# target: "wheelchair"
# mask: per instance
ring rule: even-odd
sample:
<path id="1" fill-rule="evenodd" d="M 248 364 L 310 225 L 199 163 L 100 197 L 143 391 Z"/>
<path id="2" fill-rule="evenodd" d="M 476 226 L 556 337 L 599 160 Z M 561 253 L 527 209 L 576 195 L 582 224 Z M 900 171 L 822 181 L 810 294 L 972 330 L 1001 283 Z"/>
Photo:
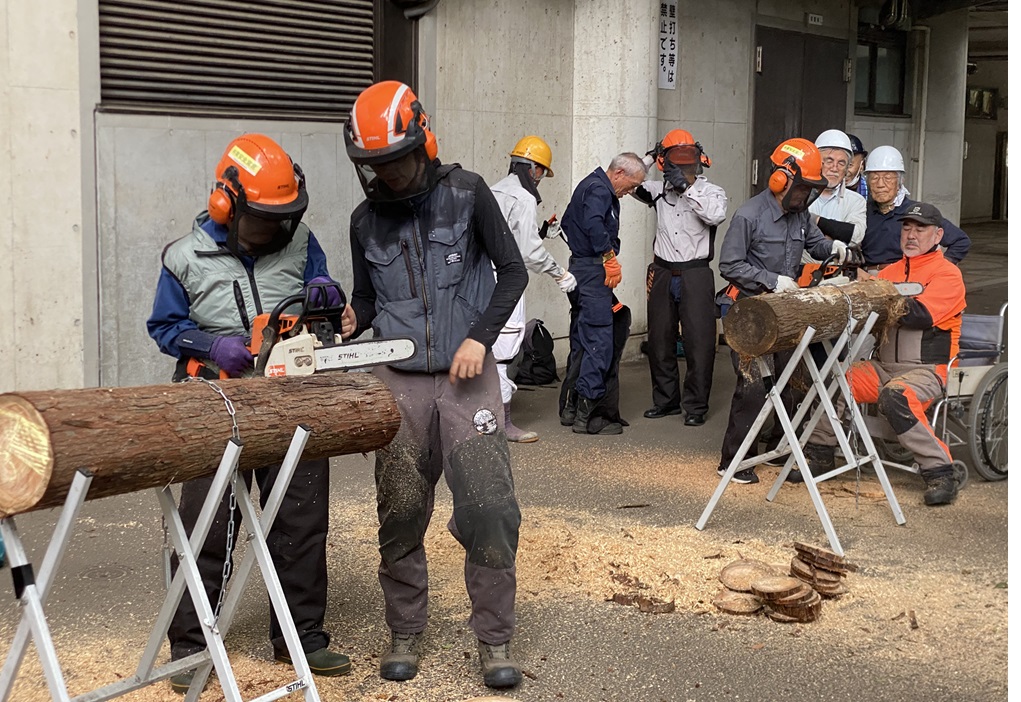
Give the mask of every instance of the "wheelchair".
<path id="1" fill-rule="evenodd" d="M 929 411 L 930 426 L 953 453 L 955 448 L 968 448 L 971 470 L 988 481 L 1007 479 L 1008 440 L 1007 413 L 1007 362 L 1000 360 L 1005 348 L 1003 337 L 1004 325 L 1008 303 L 1004 303 L 996 315 L 963 314 L 959 344 L 959 352 L 951 361 L 943 396 L 934 403 Z M 869 407 L 865 420 L 884 465 L 917 473 L 912 454 L 900 445 L 884 417 L 880 416 L 874 407 Z M 953 466 L 961 488 L 967 482 L 969 475 L 968 464 L 961 460 L 954 460 Z"/>

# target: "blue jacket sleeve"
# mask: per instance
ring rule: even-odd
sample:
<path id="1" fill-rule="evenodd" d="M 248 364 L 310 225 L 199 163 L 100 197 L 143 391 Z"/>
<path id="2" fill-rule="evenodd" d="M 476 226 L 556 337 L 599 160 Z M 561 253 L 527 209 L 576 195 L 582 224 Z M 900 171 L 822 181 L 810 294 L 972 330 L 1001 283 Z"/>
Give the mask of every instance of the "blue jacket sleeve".
<path id="1" fill-rule="evenodd" d="M 307 258 L 304 273 L 304 283 L 307 284 L 313 279 L 319 277 L 330 277 L 328 270 L 326 255 L 314 234 L 310 232 L 307 250 Z"/>
<path id="2" fill-rule="evenodd" d="M 946 248 L 945 257 L 952 262 L 956 264 L 960 262 L 967 254 L 970 249 L 971 241 L 967 234 L 961 229 L 944 218 L 942 225 L 944 232 L 940 245 Z"/>
<path id="3" fill-rule="evenodd" d="M 158 281 L 151 314 L 146 324 L 147 330 L 162 352 L 179 359 L 184 355 L 178 345 L 177 340 L 181 333 L 191 330 L 198 330 L 196 323 L 189 318 L 190 303 L 182 284 L 163 266 Z"/>

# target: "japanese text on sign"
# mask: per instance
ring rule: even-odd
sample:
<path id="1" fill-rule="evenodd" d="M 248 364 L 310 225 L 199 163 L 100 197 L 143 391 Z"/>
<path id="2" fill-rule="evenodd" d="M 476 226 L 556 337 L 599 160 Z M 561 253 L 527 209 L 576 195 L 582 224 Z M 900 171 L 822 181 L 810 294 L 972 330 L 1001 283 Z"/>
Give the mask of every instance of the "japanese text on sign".
<path id="1" fill-rule="evenodd" d="M 659 22 L 659 73 L 658 88 L 663 89 L 676 89 L 677 58 L 678 49 L 677 36 L 677 0 L 669 0 L 660 3 Z"/>

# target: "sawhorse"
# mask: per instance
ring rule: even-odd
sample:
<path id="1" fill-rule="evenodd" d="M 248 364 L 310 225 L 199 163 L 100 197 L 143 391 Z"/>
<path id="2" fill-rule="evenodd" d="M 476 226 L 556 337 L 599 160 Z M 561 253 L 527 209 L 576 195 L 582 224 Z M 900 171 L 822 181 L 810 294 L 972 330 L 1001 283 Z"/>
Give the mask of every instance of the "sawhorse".
<path id="1" fill-rule="evenodd" d="M 772 503 L 792 469 L 797 464 L 832 550 L 842 556 L 844 552 L 818 488 L 819 483 L 848 471 L 871 465 L 875 470 L 897 523 L 904 524 L 905 519 L 866 425 L 846 378 L 846 374 L 851 362 L 859 356 L 878 317 L 872 312 L 860 330 L 851 334 L 858 321 L 849 318 L 848 325 L 835 342 L 823 341 L 827 356 L 820 368 L 808 350 L 816 330 L 809 325 L 794 351 L 790 361 L 776 382 L 772 382 L 772 373 L 762 358 L 754 359 L 767 389 L 767 397 L 760 411 L 695 526 L 702 531 L 735 473 L 775 457 L 791 452 L 766 498 Z M 820 476 L 812 476 L 803 449 L 817 424 L 824 416 L 830 422 L 847 463 Z M 780 396 L 799 364 L 804 364 L 812 380 L 811 386 L 793 418 L 789 416 Z M 760 430 L 772 411 L 784 431 L 777 449 L 748 457 L 751 447 L 757 443 Z M 836 392 L 840 393 L 850 414 L 852 430 L 860 439 L 865 454 L 860 456 L 853 449 L 832 401 Z M 817 396 L 819 403 L 800 435 L 795 428 L 801 423 Z"/>
<path id="2" fill-rule="evenodd" d="M 296 430 L 260 519 L 244 481 L 235 476 L 243 442 L 234 437 L 229 441 L 189 540 L 169 486 L 156 489 L 168 532 L 179 559 L 179 567 L 171 583 L 134 676 L 71 698 L 68 693 L 45 616 L 44 603 L 68 544 L 75 523 L 93 476 L 81 469 L 74 478 L 36 579 L 12 517 L 0 520 L 0 532 L 6 541 L 17 599 L 24 611 L 0 676 L 0 702 L 7 702 L 31 636 L 39 653 L 48 687 L 54 702 L 98 702 L 113 699 L 190 670 L 196 671 L 184 702 L 196 702 L 211 671 L 215 669 L 226 702 L 243 702 L 223 641 L 253 566 L 258 564 L 294 668 L 297 679 L 250 702 L 269 702 L 302 690 L 305 702 L 321 702 L 265 541 L 312 430 L 302 424 Z M 233 579 L 218 619 L 208 598 L 195 560 L 208 534 L 220 502 L 233 480 L 249 546 Z M 173 617 L 186 590 L 192 599 L 202 627 L 207 649 L 190 656 L 158 667 L 154 666 Z"/>

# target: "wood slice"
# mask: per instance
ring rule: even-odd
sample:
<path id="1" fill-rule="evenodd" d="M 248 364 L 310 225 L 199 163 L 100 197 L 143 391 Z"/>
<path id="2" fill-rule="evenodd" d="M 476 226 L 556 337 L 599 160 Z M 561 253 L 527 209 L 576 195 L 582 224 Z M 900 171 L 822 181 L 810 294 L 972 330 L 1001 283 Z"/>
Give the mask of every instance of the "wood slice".
<path id="1" fill-rule="evenodd" d="M 833 572 L 842 573 L 853 572 L 857 571 L 857 566 L 844 558 L 832 552 L 803 544 L 797 543 L 794 546 L 796 552 L 801 559 L 808 563 Z"/>
<path id="2" fill-rule="evenodd" d="M 632 606 L 636 604 L 638 600 L 638 595 L 631 593 L 614 593 L 611 599 L 612 602 L 626 606 Z"/>
<path id="3" fill-rule="evenodd" d="M 803 587 L 803 582 L 794 577 L 777 575 L 775 576 L 769 576 L 757 579 L 751 585 L 751 591 L 763 599 L 768 602 L 787 597 L 797 592 Z"/>
<path id="4" fill-rule="evenodd" d="M 783 614 L 774 610 L 770 606 L 765 606 L 764 609 L 766 616 L 772 620 L 782 623 L 801 623 L 800 619 Z"/>
<path id="5" fill-rule="evenodd" d="M 821 613 L 821 608 L 822 598 L 818 593 L 813 592 L 814 597 L 807 602 L 794 605 L 785 605 L 775 602 L 770 602 L 770 607 L 775 611 L 786 616 L 798 618 L 801 621 L 806 622 L 815 621 Z"/>
<path id="6" fill-rule="evenodd" d="M 794 542 L 793 546 L 796 551 L 818 557 L 822 559 L 839 563 L 843 563 L 846 559 L 842 556 L 830 550 L 801 542 Z"/>
<path id="7" fill-rule="evenodd" d="M 841 573 L 819 568 L 797 557 L 793 557 L 791 563 L 791 574 L 801 579 L 811 585 L 822 584 L 829 585 L 839 583 L 844 577 Z"/>
<path id="8" fill-rule="evenodd" d="M 719 579 L 727 588 L 739 592 L 749 592 L 753 581 L 766 576 L 776 575 L 778 571 L 772 565 L 753 559 L 742 559 L 729 564 L 721 570 Z"/>
<path id="9" fill-rule="evenodd" d="M 836 598 L 848 593 L 849 589 L 842 583 L 838 583 L 832 586 L 828 586 L 816 585 L 815 587 L 817 592 L 822 596 L 826 598 Z"/>
<path id="10" fill-rule="evenodd" d="M 742 615 L 749 615 L 754 614 L 762 608 L 762 602 L 760 598 L 755 595 L 727 590 L 719 592 L 712 604 L 722 611 L 729 614 Z"/>
<path id="11" fill-rule="evenodd" d="M 898 320 L 906 310 L 907 302 L 896 290 L 891 282 L 879 278 L 840 286 L 822 286 L 779 294 L 763 294 L 741 299 L 733 305 L 723 320 L 723 329 L 728 345 L 743 358 L 756 357 L 796 347 L 806 328 L 811 325 L 816 331 L 814 340 L 834 339 L 845 330 L 850 316 L 856 319 L 860 328 L 870 312 L 876 312 L 879 317 L 873 330 L 877 336 L 882 335 L 887 327 Z"/>
<path id="12" fill-rule="evenodd" d="M 802 604 L 809 602 L 818 597 L 818 595 L 811 585 L 806 583 L 797 591 L 789 596 L 770 601 L 772 605 L 781 605 L 790 606 Z"/>

